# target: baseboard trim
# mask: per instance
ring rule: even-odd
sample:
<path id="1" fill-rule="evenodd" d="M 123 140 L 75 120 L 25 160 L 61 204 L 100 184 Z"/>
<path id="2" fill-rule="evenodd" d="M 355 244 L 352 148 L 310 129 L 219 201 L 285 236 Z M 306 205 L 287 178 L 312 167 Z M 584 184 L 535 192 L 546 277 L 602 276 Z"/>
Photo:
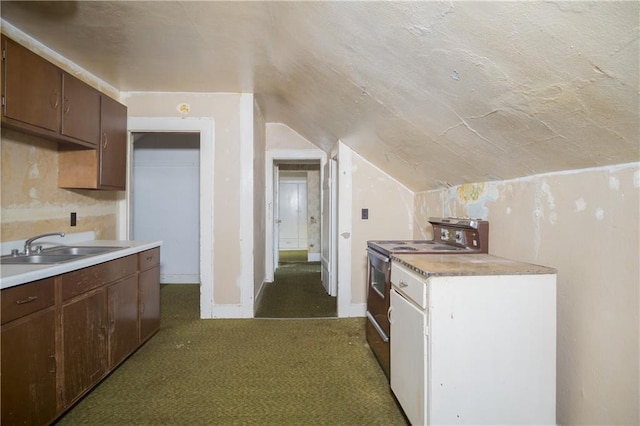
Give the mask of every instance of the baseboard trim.
<path id="1" fill-rule="evenodd" d="M 252 307 L 248 307 L 240 305 L 214 305 L 212 310 L 210 314 L 212 316 L 204 316 L 201 311 L 201 319 L 227 319 L 250 318 L 254 318 Z"/>
<path id="2" fill-rule="evenodd" d="M 317 262 L 321 261 L 321 257 L 320 253 L 308 253 L 308 261 L 311 262 Z"/>
<path id="3" fill-rule="evenodd" d="M 160 283 L 165 284 L 200 284 L 200 274 L 160 274 Z"/>
<path id="4" fill-rule="evenodd" d="M 357 317 L 366 317 L 366 304 L 352 304 L 344 306 L 338 306 L 338 318 Z"/>

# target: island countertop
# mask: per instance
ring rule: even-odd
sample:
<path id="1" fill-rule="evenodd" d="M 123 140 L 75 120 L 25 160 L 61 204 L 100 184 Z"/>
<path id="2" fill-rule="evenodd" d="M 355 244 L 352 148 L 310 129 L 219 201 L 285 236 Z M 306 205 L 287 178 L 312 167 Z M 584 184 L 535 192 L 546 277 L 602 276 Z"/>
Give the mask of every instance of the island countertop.
<path id="1" fill-rule="evenodd" d="M 75 243 L 72 246 L 83 246 L 120 247 L 122 248 L 97 255 L 87 256 L 81 256 L 76 260 L 54 264 L 31 264 L 21 265 L 4 264 L 0 266 L 0 289 L 9 288 L 18 285 L 62 274 L 119 258 L 134 254 L 161 246 L 161 241 L 106 240 L 94 240 Z"/>
<path id="2" fill-rule="evenodd" d="M 392 256 L 392 260 L 426 277 L 445 275 L 449 276 L 460 275 L 516 275 L 555 274 L 557 270 L 553 268 L 509 259 L 487 254 L 457 254 L 453 255 L 427 254 L 399 254 Z"/>

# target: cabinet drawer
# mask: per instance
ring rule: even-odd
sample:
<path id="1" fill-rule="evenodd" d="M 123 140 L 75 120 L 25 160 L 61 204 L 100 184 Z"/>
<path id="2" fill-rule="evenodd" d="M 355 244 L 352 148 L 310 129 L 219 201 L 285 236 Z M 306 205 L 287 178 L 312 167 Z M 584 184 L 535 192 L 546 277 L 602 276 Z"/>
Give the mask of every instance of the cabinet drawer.
<path id="1" fill-rule="evenodd" d="M 36 281 L 2 290 L 0 297 L 1 301 L 1 322 L 3 324 L 50 306 L 54 305 L 54 278 L 49 278 Z"/>
<path id="2" fill-rule="evenodd" d="M 115 281 L 137 272 L 137 255 L 131 255 L 129 256 L 117 259 L 90 267 L 84 268 L 61 276 L 62 282 L 62 299 L 65 300 L 99 287 L 107 283 Z"/>
<path id="3" fill-rule="evenodd" d="M 394 262 L 392 265 L 391 274 L 391 280 L 392 284 L 395 288 L 425 310 L 427 306 L 427 286 L 426 279 L 418 274 L 399 264 Z"/>
<path id="4" fill-rule="evenodd" d="M 160 261 L 160 247 L 152 249 L 139 253 L 139 269 L 140 271 L 149 269 L 155 266 L 159 265 Z"/>

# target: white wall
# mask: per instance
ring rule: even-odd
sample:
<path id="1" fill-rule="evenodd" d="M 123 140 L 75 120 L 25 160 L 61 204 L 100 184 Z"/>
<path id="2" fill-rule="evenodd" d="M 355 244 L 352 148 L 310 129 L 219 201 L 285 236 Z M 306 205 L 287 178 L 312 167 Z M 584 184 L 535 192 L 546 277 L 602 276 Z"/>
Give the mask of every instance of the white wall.
<path id="1" fill-rule="evenodd" d="M 266 278 L 265 261 L 266 215 L 265 202 L 265 187 L 266 183 L 265 178 L 266 134 L 266 128 L 263 115 L 258 104 L 254 102 L 253 123 L 253 182 L 254 210 L 253 214 L 254 232 L 253 244 L 254 262 L 253 296 L 254 304 L 254 312 L 257 307 L 257 297 Z"/>
<path id="2" fill-rule="evenodd" d="M 613 424 L 636 425 L 640 423 L 639 361 L 640 305 L 640 216 L 639 212 L 640 166 L 635 164 L 536 176 L 508 181 L 478 183 L 416 194 L 414 238 L 422 238 L 430 234 L 427 218 L 431 215 L 479 217 L 490 221 L 490 253 L 522 261 L 555 267 L 558 271 L 557 300 L 557 420 L 559 424 Z"/>

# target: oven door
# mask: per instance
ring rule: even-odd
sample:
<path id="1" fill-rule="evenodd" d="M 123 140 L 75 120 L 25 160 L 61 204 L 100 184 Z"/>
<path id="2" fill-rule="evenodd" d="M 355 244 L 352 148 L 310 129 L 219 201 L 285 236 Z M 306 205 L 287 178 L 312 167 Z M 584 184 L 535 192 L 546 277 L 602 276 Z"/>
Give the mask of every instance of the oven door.
<path id="1" fill-rule="evenodd" d="M 390 325 L 387 313 L 390 301 L 390 259 L 368 248 L 368 274 L 367 297 L 367 317 L 366 334 L 369 345 L 376 356 L 385 374 L 389 377 L 389 357 L 390 349 L 389 345 L 390 335 Z"/>

